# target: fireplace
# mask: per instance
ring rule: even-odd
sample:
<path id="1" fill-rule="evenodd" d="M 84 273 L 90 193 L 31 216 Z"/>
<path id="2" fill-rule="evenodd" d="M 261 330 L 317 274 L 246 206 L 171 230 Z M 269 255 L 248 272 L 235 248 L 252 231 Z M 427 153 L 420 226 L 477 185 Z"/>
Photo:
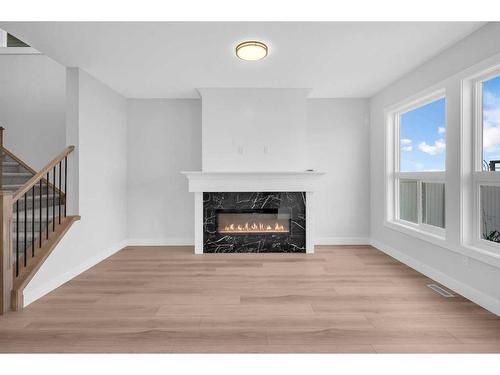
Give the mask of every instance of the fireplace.
<path id="1" fill-rule="evenodd" d="M 203 194 L 203 253 L 255 252 L 295 252 L 305 253 L 306 245 L 305 227 L 306 227 L 305 193 L 301 192 L 212 192 Z"/>
<path id="2" fill-rule="evenodd" d="M 266 209 L 242 209 L 238 210 L 230 209 L 216 209 L 217 233 L 241 234 L 267 234 L 272 233 L 281 234 L 290 232 L 291 215 L 289 209 L 280 210 L 277 208 L 270 208 Z"/>

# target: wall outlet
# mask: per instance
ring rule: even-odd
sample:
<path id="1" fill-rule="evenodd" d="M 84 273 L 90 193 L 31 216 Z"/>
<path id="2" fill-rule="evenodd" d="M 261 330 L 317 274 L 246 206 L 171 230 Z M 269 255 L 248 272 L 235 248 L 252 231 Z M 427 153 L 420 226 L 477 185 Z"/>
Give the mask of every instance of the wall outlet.
<path id="1" fill-rule="evenodd" d="M 263 149 L 265 154 L 268 154 L 269 152 L 269 146 L 268 145 L 264 145 L 264 148 Z"/>
<path id="2" fill-rule="evenodd" d="M 237 150 L 238 154 L 242 155 L 244 153 L 244 149 L 243 146 L 239 145 L 237 148 Z"/>

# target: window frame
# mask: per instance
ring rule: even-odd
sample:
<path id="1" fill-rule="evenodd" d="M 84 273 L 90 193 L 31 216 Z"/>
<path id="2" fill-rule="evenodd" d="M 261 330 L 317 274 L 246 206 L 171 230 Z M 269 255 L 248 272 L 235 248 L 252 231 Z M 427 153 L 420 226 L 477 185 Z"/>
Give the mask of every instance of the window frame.
<path id="1" fill-rule="evenodd" d="M 485 70 L 472 78 L 472 101 L 471 105 L 472 113 L 472 164 L 473 168 L 472 173 L 472 185 L 471 194 L 472 210 L 471 241 L 473 246 L 489 251 L 500 252 L 500 244 L 482 238 L 481 197 L 481 186 L 500 186 L 500 172 L 492 171 L 483 171 L 483 82 L 500 76 L 500 68 L 496 67 L 494 68 Z"/>
<path id="2" fill-rule="evenodd" d="M 446 225 L 447 223 L 445 211 L 445 224 L 444 228 L 435 226 L 422 222 L 422 183 L 440 183 L 444 184 L 446 197 L 446 156 L 445 154 L 445 171 L 421 172 L 400 172 L 401 153 L 400 134 L 400 121 L 401 115 L 426 105 L 433 102 L 444 98 L 446 104 L 446 91 L 443 87 L 439 89 L 434 89 L 426 94 L 422 94 L 410 100 L 386 110 L 386 217 L 385 225 L 390 227 L 418 237 L 423 237 L 427 240 L 432 239 L 442 241 L 446 239 Z M 417 223 L 404 220 L 400 218 L 400 205 L 399 184 L 400 180 L 413 180 L 417 182 Z M 445 119 L 447 119 L 447 110 L 445 107 Z M 446 198 L 444 203 L 446 206 Z"/>
<path id="3" fill-rule="evenodd" d="M 0 29 L 0 55 L 22 55 L 41 54 L 39 51 L 32 47 L 8 47 L 7 44 L 7 36 L 8 32 L 2 29 Z"/>
<path id="4" fill-rule="evenodd" d="M 0 48 L 7 48 L 7 32 L 1 29 L 0 30 Z"/>

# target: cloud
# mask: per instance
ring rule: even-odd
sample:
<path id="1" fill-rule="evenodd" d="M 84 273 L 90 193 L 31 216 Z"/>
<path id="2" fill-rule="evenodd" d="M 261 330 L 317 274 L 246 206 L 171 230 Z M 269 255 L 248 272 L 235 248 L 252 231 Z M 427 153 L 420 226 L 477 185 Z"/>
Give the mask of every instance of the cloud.
<path id="1" fill-rule="evenodd" d="M 432 155 L 442 154 L 446 147 L 445 141 L 443 139 L 439 139 L 434 142 L 434 145 L 430 145 L 425 142 L 421 142 L 418 146 L 419 150 L 427 154 Z"/>
<path id="2" fill-rule="evenodd" d="M 404 138 L 400 140 L 401 150 L 403 151 L 410 152 L 413 150 L 412 141 L 411 139 Z"/>
<path id="3" fill-rule="evenodd" d="M 408 145 L 412 144 L 412 141 L 413 140 L 404 138 L 400 140 L 400 144 L 403 145 Z"/>
<path id="4" fill-rule="evenodd" d="M 438 127 L 438 133 L 440 134 L 444 134 L 446 130 L 445 129 L 444 127 Z"/>
<path id="5" fill-rule="evenodd" d="M 486 151 L 492 152 L 497 151 L 500 147 L 500 127 L 487 127 L 486 124 L 483 130 L 483 146 Z"/>

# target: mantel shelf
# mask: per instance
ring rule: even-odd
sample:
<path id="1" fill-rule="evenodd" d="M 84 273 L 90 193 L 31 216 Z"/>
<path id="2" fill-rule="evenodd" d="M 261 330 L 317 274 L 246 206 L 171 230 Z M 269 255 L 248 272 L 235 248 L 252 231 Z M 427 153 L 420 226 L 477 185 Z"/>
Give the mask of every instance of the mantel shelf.
<path id="1" fill-rule="evenodd" d="M 263 191 L 307 191 L 311 192 L 317 190 L 316 186 L 324 172 L 316 171 L 270 171 L 218 172 L 191 171 L 180 172 L 189 180 L 189 192 L 196 192 L 252 191 L 256 192 Z"/>

